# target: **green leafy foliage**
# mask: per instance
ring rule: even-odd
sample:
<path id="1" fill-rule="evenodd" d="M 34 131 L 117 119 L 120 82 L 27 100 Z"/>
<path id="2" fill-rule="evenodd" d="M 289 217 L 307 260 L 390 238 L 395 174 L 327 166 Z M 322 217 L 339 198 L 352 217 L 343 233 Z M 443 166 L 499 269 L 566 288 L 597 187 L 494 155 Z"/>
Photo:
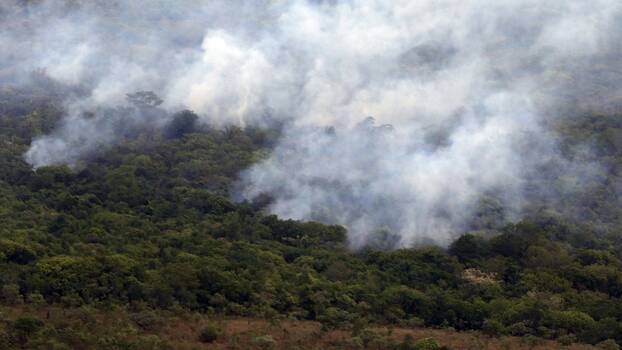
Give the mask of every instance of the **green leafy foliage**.
<path id="1" fill-rule="evenodd" d="M 622 222 L 622 213 L 615 192 L 620 183 L 619 124 L 614 119 L 590 118 L 560 127 L 560 136 L 569 150 L 577 140 L 591 139 L 601 146 L 599 159 L 607 168 L 606 181 L 592 184 L 572 196 L 555 212 L 550 209 L 535 209 L 521 222 L 501 226 L 485 216 L 486 209 L 498 218 L 499 208 L 488 197 L 478 219 L 485 229 L 466 233 L 448 248 L 421 247 L 388 251 L 394 241 L 389 232 L 379 232 L 368 248 L 357 252 L 348 251 L 346 230 L 340 226 L 281 219 L 262 210 L 270 198 L 254 203 L 234 203 L 229 199 L 239 172 L 263 157 L 279 132 L 273 130 L 230 128 L 218 130 L 196 124 L 196 116 L 190 111 L 179 113 L 162 133 L 150 129 L 122 141 L 112 149 L 83 161 L 72 170 L 64 166 L 45 167 L 32 171 L 21 156 L 32 138 L 50 130 L 58 119 L 60 108 L 52 101 L 34 99 L 30 108 L 13 108 L 7 103 L 0 112 L 0 243 L 0 300 L 6 305 L 51 303 L 68 307 L 122 307 L 162 310 L 181 308 L 208 314 L 322 321 L 325 329 L 347 327 L 358 322 L 413 326 L 452 327 L 459 330 L 482 329 L 488 334 L 557 338 L 568 344 L 576 340 L 610 348 L 622 341 Z M 14 321 L 9 339 L 23 345 L 31 335 L 45 330 L 40 321 L 31 319 Z M 157 313 L 139 312 L 132 320 L 140 329 L 153 329 L 162 325 Z M 217 337 L 217 330 L 205 328 L 200 340 L 212 343 Z M 129 97 L 145 105 L 156 103 L 147 95 Z M 432 343 L 412 343 L 403 347 L 433 349 Z M 273 342 L 258 336 L 257 347 L 270 348 Z M 142 346 L 161 346 L 141 338 Z M 115 339 L 101 339 L 112 348 Z M 359 335 L 356 342 L 373 342 Z"/>

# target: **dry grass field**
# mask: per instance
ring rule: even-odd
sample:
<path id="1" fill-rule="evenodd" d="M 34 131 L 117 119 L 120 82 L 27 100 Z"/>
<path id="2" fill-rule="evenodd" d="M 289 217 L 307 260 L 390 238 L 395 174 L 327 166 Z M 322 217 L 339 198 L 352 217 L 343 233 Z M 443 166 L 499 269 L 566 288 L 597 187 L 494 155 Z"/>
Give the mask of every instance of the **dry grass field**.
<path id="1" fill-rule="evenodd" d="M 351 330 L 323 330 L 318 322 L 282 320 L 272 321 L 247 318 L 218 318 L 196 313 L 178 312 L 132 312 L 122 309 L 105 311 L 88 308 L 67 309 L 47 306 L 38 308 L 28 307 L 5 307 L 1 309 L 3 321 L 7 325 L 16 319 L 26 317 L 35 318 L 43 321 L 46 327 L 57 330 L 71 329 L 85 337 L 104 339 L 154 339 L 175 349 L 184 350 L 215 349 L 301 349 L 383 349 L 400 343 L 409 337 L 415 342 L 425 338 L 432 338 L 440 345 L 452 349 L 479 350 L 515 350 L 522 349 L 539 350 L 552 349 L 587 350 L 595 347 L 583 344 L 562 345 L 554 341 L 525 337 L 490 337 L 479 332 L 459 332 L 449 329 L 369 327 L 355 333 Z M 210 327 L 219 330 L 215 340 L 210 342 L 201 341 L 201 332 Z M 88 349 L 88 345 L 81 346 L 77 341 L 73 347 Z M 88 344 L 87 339 L 83 339 L 84 344 Z"/>

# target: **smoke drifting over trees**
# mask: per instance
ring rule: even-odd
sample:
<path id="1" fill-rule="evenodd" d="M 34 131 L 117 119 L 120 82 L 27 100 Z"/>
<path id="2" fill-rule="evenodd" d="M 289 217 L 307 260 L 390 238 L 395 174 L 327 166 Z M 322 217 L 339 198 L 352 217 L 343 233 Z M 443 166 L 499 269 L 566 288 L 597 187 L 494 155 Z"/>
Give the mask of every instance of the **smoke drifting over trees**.
<path id="1" fill-rule="evenodd" d="M 599 170 L 591 163 L 563 160 L 547 126 L 574 113 L 615 111 L 620 102 L 619 83 L 622 61 L 616 39 L 621 30 L 621 7 L 617 1 L 486 1 L 436 0 L 290 1 L 120 1 L 73 4 L 69 1 L 5 2 L 0 7 L 0 78 L 8 85 L 28 84 L 32 70 L 45 69 L 46 76 L 64 89 L 65 117 L 53 133 L 34 140 L 24 157 L 34 168 L 59 163 L 75 164 L 82 156 L 115 143 L 127 128 L 163 128 L 178 110 L 189 109 L 197 113 L 202 123 L 265 126 L 271 120 L 284 125 L 283 136 L 269 157 L 241 174 L 239 196 L 250 199 L 267 192 L 274 198 L 269 210 L 284 217 L 320 220 L 347 226 L 353 246 L 363 245 L 375 231 L 388 230 L 397 236 L 395 246 L 433 241 L 444 245 L 468 224 L 483 194 L 499 196 L 510 217 L 521 212 L 526 185 L 541 165 L 554 161 L 558 170 L 582 181 Z M 164 100 L 161 106 L 124 107 L 127 93 L 153 91 Z"/>

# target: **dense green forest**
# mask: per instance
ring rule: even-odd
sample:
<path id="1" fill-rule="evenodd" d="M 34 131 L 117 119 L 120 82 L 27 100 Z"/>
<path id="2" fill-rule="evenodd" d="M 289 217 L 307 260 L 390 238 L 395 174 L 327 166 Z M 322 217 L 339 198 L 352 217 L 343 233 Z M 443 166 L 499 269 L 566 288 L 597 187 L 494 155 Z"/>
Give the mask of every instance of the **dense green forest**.
<path id="1" fill-rule="evenodd" d="M 370 325 L 451 328 L 459 331 L 478 330 L 492 336 L 510 335 L 557 340 L 564 344 L 583 342 L 614 350 L 622 340 L 622 232 L 619 198 L 622 151 L 622 122 L 618 116 L 585 116 L 554 125 L 561 143 L 571 155 L 574 145 L 589 143 L 596 150 L 592 156 L 604 169 L 599 177 L 580 190 L 567 195 L 556 208 L 535 202 L 524 221 L 500 224 L 495 219 L 499 209 L 492 197 L 484 200 L 473 231 L 466 232 L 447 249 L 432 246 L 388 251 L 382 250 L 382 239 L 359 252 L 348 250 L 344 227 L 281 219 L 264 211 L 268 198 L 251 203 L 230 201 L 238 173 L 264 156 L 280 133 L 275 129 L 214 128 L 195 124 L 196 115 L 189 111 L 178 113 L 165 129 L 129 131 L 120 144 L 88 157 L 74 168 L 51 166 L 33 170 L 21 159 L 33 137 L 52 131 L 63 111 L 54 96 L 8 87 L 0 92 L 0 299 L 5 308 L 26 306 L 109 311 L 119 308 L 137 313 L 136 323 L 147 323 L 152 310 L 185 310 L 211 316 L 252 317 L 270 320 L 309 320 L 321 322 L 323 330 L 340 329 L 360 330 Z M 148 348 L 143 344 L 85 337 L 74 325 L 53 325 L 44 318 L 26 317 L 5 320 L 0 329 L 0 348 L 58 349 L 75 348 Z M 562 176 L 548 180 L 550 187 L 573 180 Z M 154 342 L 149 348 L 167 348 L 165 343 Z M 204 341 L 212 341 L 208 329 Z M 400 348 L 416 348 L 404 342 Z"/>

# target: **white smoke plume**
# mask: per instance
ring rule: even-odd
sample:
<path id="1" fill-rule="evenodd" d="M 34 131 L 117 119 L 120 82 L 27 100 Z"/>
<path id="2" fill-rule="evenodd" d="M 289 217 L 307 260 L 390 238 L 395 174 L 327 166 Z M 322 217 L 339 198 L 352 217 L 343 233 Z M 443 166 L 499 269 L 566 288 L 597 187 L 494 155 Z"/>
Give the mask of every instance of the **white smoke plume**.
<path id="1" fill-rule="evenodd" d="M 466 226 L 482 194 L 496 193 L 509 208 L 520 208 L 527 169 L 544 160 L 557 158 L 555 144 L 542 124 L 565 113 L 617 107 L 621 101 L 617 90 L 621 55 L 615 41 L 622 27 L 620 3 L 610 0 L 541 1 L 537 0 L 392 0 L 170 1 L 141 1 L 120 0 L 83 2 L 41 1 L 26 6 L 0 5 L 0 79 L 18 82 L 30 70 L 44 68 L 51 79 L 80 89 L 67 100 L 67 117 L 53 134 L 34 140 L 24 158 L 35 167 L 58 163 L 74 163 L 84 154 L 116 141 L 114 124 L 128 118 L 132 124 L 156 127 L 165 124 L 166 112 L 147 117 L 139 113 L 118 113 L 113 117 L 97 112 L 86 117 L 83 112 L 119 105 L 129 91 L 154 90 L 164 99 L 163 109 L 191 108 L 211 124 L 259 125 L 268 117 L 286 124 L 282 139 L 268 159 L 241 174 L 240 195 L 249 199 L 266 192 L 274 198 L 269 210 L 284 217 L 319 220 L 346 225 L 353 246 L 362 246 L 373 232 L 387 228 L 398 236 L 397 247 L 430 241 L 445 245 Z"/>

